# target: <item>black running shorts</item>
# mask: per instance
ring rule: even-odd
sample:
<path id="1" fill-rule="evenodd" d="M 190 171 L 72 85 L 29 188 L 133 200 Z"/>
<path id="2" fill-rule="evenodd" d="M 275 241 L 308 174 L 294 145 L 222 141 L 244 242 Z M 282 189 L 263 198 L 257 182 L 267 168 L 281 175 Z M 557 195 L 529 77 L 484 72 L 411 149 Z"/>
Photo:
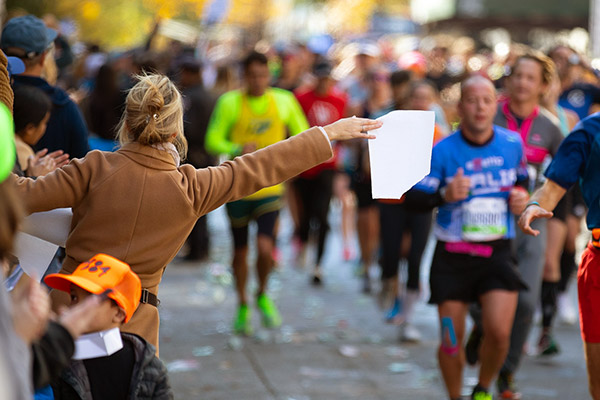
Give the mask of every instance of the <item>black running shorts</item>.
<path id="1" fill-rule="evenodd" d="M 477 244 L 483 246 L 491 246 L 493 250 L 489 257 L 468 254 L 452 253 L 447 250 L 446 242 L 438 241 L 431 266 L 430 279 L 431 297 L 429 301 L 432 304 L 439 304 L 449 300 L 455 300 L 467 303 L 477 302 L 484 293 L 497 289 L 511 291 L 527 290 L 527 286 L 523 281 L 516 268 L 515 258 L 512 251 L 510 240 L 499 240 L 497 241 Z"/>

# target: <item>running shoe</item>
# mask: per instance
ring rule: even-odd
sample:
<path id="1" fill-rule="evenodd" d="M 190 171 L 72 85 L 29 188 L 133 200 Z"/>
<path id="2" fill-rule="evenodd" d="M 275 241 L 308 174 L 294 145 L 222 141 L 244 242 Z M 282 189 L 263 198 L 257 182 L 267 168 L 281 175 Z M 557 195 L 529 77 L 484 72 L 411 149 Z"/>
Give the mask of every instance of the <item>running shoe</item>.
<path id="1" fill-rule="evenodd" d="M 392 306 L 386 313 L 384 317 L 386 322 L 389 323 L 393 323 L 399 319 L 402 311 L 402 302 L 400 298 L 396 297 L 393 302 Z"/>
<path id="2" fill-rule="evenodd" d="M 408 343 L 418 343 L 421 341 L 422 337 L 420 332 L 415 326 L 411 324 L 406 321 L 400 325 L 400 341 Z"/>
<path id="3" fill-rule="evenodd" d="M 558 345 L 550 333 L 543 333 L 540 338 L 538 344 L 537 348 L 538 352 L 538 355 L 543 356 L 550 356 L 555 355 L 560 353 L 560 349 Z"/>
<path id="4" fill-rule="evenodd" d="M 237 316 L 234 322 L 234 333 L 249 336 L 252 334 L 251 314 L 251 310 L 249 309 L 247 305 L 241 305 L 238 309 Z"/>
<path id="5" fill-rule="evenodd" d="M 497 387 L 500 399 L 513 400 L 517 400 L 521 399 L 521 393 L 518 392 L 514 383 L 514 379 L 511 373 L 504 372 L 500 371 L 497 381 Z"/>
<path id="6" fill-rule="evenodd" d="M 320 272 L 314 272 L 312 276 L 311 282 L 313 286 L 321 286 L 322 284 L 322 277 Z"/>
<path id="7" fill-rule="evenodd" d="M 493 398 L 491 394 L 481 386 L 479 384 L 474 387 L 471 397 L 472 400 L 492 400 Z"/>
<path id="8" fill-rule="evenodd" d="M 271 328 L 277 327 L 281 325 L 281 318 L 279 313 L 273 301 L 264 294 L 260 294 L 257 299 L 257 306 L 262 315 L 262 321 L 264 327 Z"/>
<path id="9" fill-rule="evenodd" d="M 472 400 L 493 400 L 492 395 L 486 391 L 480 390 L 481 391 L 473 392 L 473 393 L 471 397 Z"/>
<path id="10" fill-rule="evenodd" d="M 479 355 L 479 350 L 483 335 L 483 333 L 478 325 L 474 325 L 467 342 L 465 347 L 465 351 L 466 359 L 469 365 L 473 366 L 477 364 Z"/>

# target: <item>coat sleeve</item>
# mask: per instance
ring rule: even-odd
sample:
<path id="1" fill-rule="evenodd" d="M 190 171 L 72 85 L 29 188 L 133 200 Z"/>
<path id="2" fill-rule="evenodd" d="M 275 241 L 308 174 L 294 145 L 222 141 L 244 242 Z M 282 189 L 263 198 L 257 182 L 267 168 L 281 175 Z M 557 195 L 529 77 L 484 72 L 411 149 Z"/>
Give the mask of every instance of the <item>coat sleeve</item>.
<path id="1" fill-rule="evenodd" d="M 69 164 L 46 175 L 35 179 L 13 176 L 11 178 L 15 183 L 24 205 L 25 211 L 29 214 L 36 212 L 48 211 L 56 208 L 71 207 L 78 205 L 88 192 L 89 183 L 94 170 L 94 164 L 98 164 L 100 152 L 96 151 L 91 153 L 83 159 L 78 159 L 72 160 Z"/>
<path id="2" fill-rule="evenodd" d="M 257 151 L 224 163 L 219 166 L 196 170 L 196 180 L 194 190 L 194 206 L 199 216 L 203 215 L 215 209 L 224 203 L 237 200 L 249 195 L 263 188 L 275 185 L 293 177 L 306 170 L 329 159 L 333 156 L 331 145 L 327 137 L 317 128 L 312 128 L 300 134 Z"/>

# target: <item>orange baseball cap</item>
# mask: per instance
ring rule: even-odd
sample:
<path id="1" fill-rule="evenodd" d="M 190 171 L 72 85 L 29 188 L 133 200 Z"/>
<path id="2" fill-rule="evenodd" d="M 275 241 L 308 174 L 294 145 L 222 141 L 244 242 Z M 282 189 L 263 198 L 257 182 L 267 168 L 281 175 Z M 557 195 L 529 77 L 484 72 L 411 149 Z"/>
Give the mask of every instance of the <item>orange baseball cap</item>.
<path id="1" fill-rule="evenodd" d="M 46 276 L 44 282 L 49 286 L 55 289 L 66 292 L 70 292 L 71 284 L 75 284 L 85 290 L 94 294 L 100 294 L 109 289 L 113 290 L 107 296 L 112 299 L 124 310 L 126 314 L 125 322 L 129 321 L 138 306 L 141 296 L 141 282 L 138 276 L 131 269 L 129 265 L 111 256 L 104 254 L 97 254 L 89 260 L 79 265 L 75 271 L 70 275 L 57 273 Z"/>

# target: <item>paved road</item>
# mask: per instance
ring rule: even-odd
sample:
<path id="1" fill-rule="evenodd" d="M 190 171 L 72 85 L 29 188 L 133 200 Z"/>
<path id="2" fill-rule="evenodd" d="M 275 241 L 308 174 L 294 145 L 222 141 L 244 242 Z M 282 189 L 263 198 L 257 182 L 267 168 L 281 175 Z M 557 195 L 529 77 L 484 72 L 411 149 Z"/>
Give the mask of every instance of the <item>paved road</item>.
<path id="1" fill-rule="evenodd" d="M 398 343 L 396 327 L 385 324 L 373 298 L 360 294 L 359 283 L 354 275 L 355 264 L 342 262 L 340 239 L 336 233 L 338 217 L 334 209 L 332 217 L 333 232 L 330 236 L 325 261 L 324 287 L 316 289 L 309 284 L 308 270 L 296 267 L 289 241 L 289 217 L 283 215 L 279 239 L 283 257 L 279 271 L 272 276 L 270 287 L 284 317 L 284 325 L 276 331 L 261 330 L 258 313 L 254 312 L 255 337 L 241 339 L 230 334 L 230 327 L 236 306 L 236 301 L 227 265 L 231 244 L 223 210 L 219 209 L 208 217 L 214 245 L 210 262 L 201 264 L 174 262 L 168 267 L 160 289 L 161 311 L 160 351 L 162 360 L 167 363 L 177 399 L 284 399 L 288 400 L 347 399 L 408 399 L 438 400 L 446 398 L 435 357 L 438 340 L 438 327 L 435 308 L 422 302 L 417 306 L 415 323 L 424 336 L 419 345 L 406 345 Z M 588 399 L 584 360 L 577 326 L 558 326 L 556 333 L 563 350 L 559 356 L 550 360 L 541 360 L 533 356 L 527 356 L 518 375 L 518 383 L 525 399 Z M 465 395 L 476 382 L 474 369 L 468 368 L 465 374 Z M 427 270 L 422 281 L 426 287 Z M 377 270 L 370 271 L 376 280 Z M 532 341 L 538 336 L 533 332 Z"/>

